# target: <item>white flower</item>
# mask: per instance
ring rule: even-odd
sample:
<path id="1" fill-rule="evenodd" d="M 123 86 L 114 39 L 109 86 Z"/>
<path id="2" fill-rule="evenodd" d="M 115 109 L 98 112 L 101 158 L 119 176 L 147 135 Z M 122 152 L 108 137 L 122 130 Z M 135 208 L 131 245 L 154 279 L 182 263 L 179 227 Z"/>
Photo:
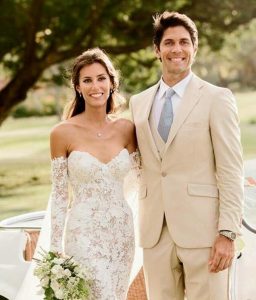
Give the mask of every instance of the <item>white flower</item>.
<path id="1" fill-rule="evenodd" d="M 59 284 L 56 280 L 52 280 L 50 285 L 53 290 L 55 291 L 59 289 L 60 289 L 60 285 Z"/>
<path id="2" fill-rule="evenodd" d="M 49 283 L 49 277 L 45 277 L 41 279 L 41 286 L 43 287 L 47 287 Z"/>
<path id="3" fill-rule="evenodd" d="M 55 296 L 59 299 L 64 299 L 64 294 L 62 290 L 60 289 L 58 289 L 53 292 L 55 292 Z"/>
<path id="4" fill-rule="evenodd" d="M 59 265 L 54 265 L 51 270 L 52 274 L 56 274 L 61 273 L 63 272 L 63 268 Z"/>
<path id="5" fill-rule="evenodd" d="M 65 276 L 70 277 L 72 273 L 71 272 L 69 269 L 65 269 L 64 272 L 63 272 Z"/>
<path id="6" fill-rule="evenodd" d="M 55 264 L 60 265 L 64 262 L 64 259 L 62 258 L 54 258 L 52 262 Z"/>

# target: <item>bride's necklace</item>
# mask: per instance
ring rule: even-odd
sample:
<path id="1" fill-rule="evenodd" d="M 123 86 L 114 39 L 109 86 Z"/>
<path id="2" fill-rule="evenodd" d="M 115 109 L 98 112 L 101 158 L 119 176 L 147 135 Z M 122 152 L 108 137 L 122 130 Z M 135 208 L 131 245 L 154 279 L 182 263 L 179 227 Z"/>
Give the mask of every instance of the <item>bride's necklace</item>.
<path id="1" fill-rule="evenodd" d="M 97 130 L 96 135 L 98 138 L 101 138 L 103 135 L 104 130 L 106 126 L 106 124 L 103 126 L 102 127 L 100 130 Z M 109 120 L 108 116 L 106 116 L 105 121 L 108 122 Z"/>

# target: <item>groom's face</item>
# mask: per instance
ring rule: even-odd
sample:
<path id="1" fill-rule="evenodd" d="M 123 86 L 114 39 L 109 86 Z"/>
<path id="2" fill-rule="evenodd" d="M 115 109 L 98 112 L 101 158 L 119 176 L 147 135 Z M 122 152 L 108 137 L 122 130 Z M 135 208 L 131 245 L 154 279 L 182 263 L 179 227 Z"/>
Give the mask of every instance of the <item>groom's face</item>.
<path id="1" fill-rule="evenodd" d="M 161 41 L 159 47 L 155 46 L 156 56 L 162 61 L 163 78 L 177 78 L 179 81 L 186 77 L 190 70 L 196 54 L 196 49 L 193 44 L 189 33 L 184 26 L 176 26 L 174 27 L 170 27 L 165 30 Z"/>

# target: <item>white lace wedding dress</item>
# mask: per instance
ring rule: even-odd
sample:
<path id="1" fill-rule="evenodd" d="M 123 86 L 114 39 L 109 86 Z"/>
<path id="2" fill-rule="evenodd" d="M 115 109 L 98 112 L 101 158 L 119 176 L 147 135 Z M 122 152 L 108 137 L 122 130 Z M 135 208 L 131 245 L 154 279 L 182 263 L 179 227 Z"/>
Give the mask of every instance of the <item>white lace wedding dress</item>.
<path id="1" fill-rule="evenodd" d="M 52 160 L 52 179 L 53 183 L 51 199 L 51 236 L 50 247 L 52 251 L 63 252 L 69 256 L 73 256 L 76 261 L 86 267 L 93 281 L 91 299 L 104 300 L 125 300 L 128 289 L 130 276 L 134 255 L 134 228 L 132 211 L 124 197 L 124 181 L 128 173 L 134 172 L 138 174 L 139 164 L 138 153 L 129 154 L 128 149 L 122 149 L 112 160 L 107 163 L 102 162 L 88 152 L 78 151 L 72 151 L 68 158 L 60 157 Z M 70 189 L 72 193 L 72 200 L 69 204 Z M 34 299 L 20 296 L 16 299 Z"/>

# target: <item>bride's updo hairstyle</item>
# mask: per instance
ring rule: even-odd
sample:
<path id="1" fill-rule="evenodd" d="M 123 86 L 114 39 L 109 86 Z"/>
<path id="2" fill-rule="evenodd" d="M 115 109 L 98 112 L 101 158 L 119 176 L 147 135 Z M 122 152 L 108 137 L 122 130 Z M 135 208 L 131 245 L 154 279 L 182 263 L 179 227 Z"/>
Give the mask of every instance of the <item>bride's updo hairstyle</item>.
<path id="1" fill-rule="evenodd" d="M 118 92 L 119 82 L 119 75 L 117 71 L 114 67 L 111 61 L 104 51 L 98 48 L 93 48 L 84 52 L 75 59 L 72 69 L 71 74 L 71 81 L 73 88 L 75 92 L 75 98 L 65 107 L 63 118 L 67 119 L 79 114 L 86 110 L 84 97 L 79 95 L 78 91 L 76 90 L 76 86 L 79 85 L 79 81 L 80 71 L 84 66 L 90 65 L 94 63 L 98 63 L 102 65 L 106 70 L 110 78 L 111 84 L 112 82 L 113 89 L 111 89 L 109 97 L 107 101 L 106 112 L 108 114 L 114 113 L 116 109 L 115 104 L 115 99 L 119 96 Z"/>

